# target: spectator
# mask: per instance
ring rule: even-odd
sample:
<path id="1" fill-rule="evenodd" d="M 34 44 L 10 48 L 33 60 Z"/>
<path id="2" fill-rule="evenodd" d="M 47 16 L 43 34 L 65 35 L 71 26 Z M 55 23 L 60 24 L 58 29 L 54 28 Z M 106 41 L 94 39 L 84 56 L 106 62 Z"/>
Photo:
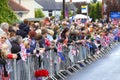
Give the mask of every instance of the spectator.
<path id="1" fill-rule="evenodd" d="M 25 18 L 24 22 L 19 25 L 19 30 L 17 30 L 16 34 L 22 36 L 22 38 L 28 37 L 27 36 L 30 30 L 28 24 L 28 20 L 26 19 Z"/>
<path id="2" fill-rule="evenodd" d="M 3 23 L 1 23 L 1 30 L 0 31 L 4 33 L 5 32 L 7 39 L 5 40 L 6 44 L 8 44 L 9 47 L 8 48 L 9 53 L 11 53 L 11 48 L 12 46 L 9 40 L 9 36 L 10 36 L 8 31 L 9 27 L 9 24 L 5 22 Z"/>
<path id="3" fill-rule="evenodd" d="M 47 29 L 48 30 L 48 34 L 47 37 L 49 41 L 53 41 L 53 37 L 54 33 L 53 30 Z"/>

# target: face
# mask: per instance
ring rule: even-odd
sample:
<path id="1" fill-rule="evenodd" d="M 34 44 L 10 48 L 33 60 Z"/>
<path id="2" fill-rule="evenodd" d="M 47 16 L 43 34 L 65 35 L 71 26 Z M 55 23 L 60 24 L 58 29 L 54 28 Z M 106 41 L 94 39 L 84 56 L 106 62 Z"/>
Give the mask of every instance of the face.
<path id="1" fill-rule="evenodd" d="M 60 29 L 58 29 L 57 32 L 60 33 Z"/>
<path id="2" fill-rule="evenodd" d="M 69 36 L 70 32 L 70 31 L 69 29 L 66 33 L 66 36 Z"/>
<path id="3" fill-rule="evenodd" d="M 8 33 L 8 29 L 4 29 L 5 32 Z"/>
<path id="4" fill-rule="evenodd" d="M 3 35 L 1 35 L 0 38 L 0 42 L 3 43 L 6 41 L 7 37 L 7 35 L 5 34 Z"/>
<path id="5" fill-rule="evenodd" d="M 46 32 L 44 35 L 46 39 L 48 34 Z"/>

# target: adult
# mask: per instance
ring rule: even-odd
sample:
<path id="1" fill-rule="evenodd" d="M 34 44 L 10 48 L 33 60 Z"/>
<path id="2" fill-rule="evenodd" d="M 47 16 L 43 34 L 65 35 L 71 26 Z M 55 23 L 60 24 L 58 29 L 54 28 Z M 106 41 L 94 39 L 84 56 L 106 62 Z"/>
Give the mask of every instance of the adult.
<path id="1" fill-rule="evenodd" d="M 23 24 L 22 22 L 19 26 L 19 30 L 17 30 L 16 34 L 22 36 L 22 38 L 28 37 L 27 36 L 30 30 L 29 25 L 28 26 L 29 21 L 26 19 L 24 19 Z"/>
<path id="2" fill-rule="evenodd" d="M 9 30 L 9 24 L 5 22 L 3 22 L 2 24 L 1 22 L 0 29 L 1 33 L 6 33 L 6 35 L 7 39 L 5 41 L 8 46 L 8 50 L 10 54 L 11 52 L 11 48 L 12 46 L 9 40 L 9 35 L 10 37 L 9 33 L 8 28 Z"/>

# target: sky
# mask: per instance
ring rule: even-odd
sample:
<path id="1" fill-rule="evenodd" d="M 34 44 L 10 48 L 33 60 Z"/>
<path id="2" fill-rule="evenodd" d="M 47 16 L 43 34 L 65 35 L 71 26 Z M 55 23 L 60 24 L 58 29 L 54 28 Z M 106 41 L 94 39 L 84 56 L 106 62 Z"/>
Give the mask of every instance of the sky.
<path id="1" fill-rule="evenodd" d="M 82 1 L 80 2 L 85 1 L 90 2 L 92 0 L 72 0 L 74 2 L 79 2 Z M 62 2 L 63 0 L 54 0 L 57 2 Z M 66 2 L 71 0 L 64 0 L 67 1 Z M 103 0 L 99 0 L 97 1 L 101 1 Z"/>

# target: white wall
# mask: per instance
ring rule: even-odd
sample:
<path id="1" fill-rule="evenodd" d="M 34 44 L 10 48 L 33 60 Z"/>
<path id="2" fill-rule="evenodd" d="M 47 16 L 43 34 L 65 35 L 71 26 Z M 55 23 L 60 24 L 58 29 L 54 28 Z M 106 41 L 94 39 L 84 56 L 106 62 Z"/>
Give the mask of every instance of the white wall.
<path id="1" fill-rule="evenodd" d="M 61 15 L 61 11 L 52 11 L 52 14 L 53 16 L 58 15 L 60 16 Z M 49 12 L 47 11 L 43 11 L 43 12 L 45 16 L 45 17 L 49 17 Z"/>
<path id="2" fill-rule="evenodd" d="M 43 11 L 43 14 L 46 16 L 44 17 L 49 17 L 49 12 L 47 11 Z"/>
<path id="3" fill-rule="evenodd" d="M 26 13 L 23 14 L 21 18 L 16 12 L 15 14 L 19 20 L 23 20 L 22 21 L 26 18 L 28 17 L 25 17 L 29 15 Z"/>
<path id="4" fill-rule="evenodd" d="M 22 20 L 26 18 L 34 18 L 35 17 L 34 10 L 34 0 L 21 0 L 21 6 L 22 4 L 25 8 L 29 9 L 29 11 L 26 15 L 25 13 L 22 18 L 19 18 Z M 19 3 L 19 0 L 13 0 L 15 1 Z"/>
<path id="5" fill-rule="evenodd" d="M 61 11 L 53 11 L 53 16 L 57 15 L 60 16 L 61 15 Z"/>

